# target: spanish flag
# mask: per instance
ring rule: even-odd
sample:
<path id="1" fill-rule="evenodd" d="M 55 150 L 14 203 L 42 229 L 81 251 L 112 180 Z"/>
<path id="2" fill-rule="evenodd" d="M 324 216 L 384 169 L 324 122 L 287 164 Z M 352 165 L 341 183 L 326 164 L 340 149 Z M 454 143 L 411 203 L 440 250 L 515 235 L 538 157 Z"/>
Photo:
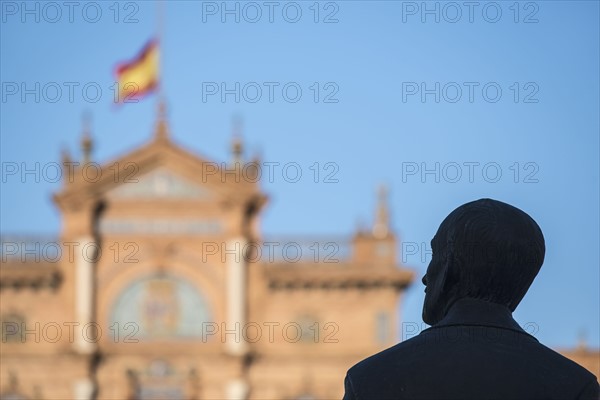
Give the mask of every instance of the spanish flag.
<path id="1" fill-rule="evenodd" d="M 118 103 L 136 102 L 140 99 L 151 93 L 158 87 L 159 79 L 159 53 L 158 42 L 152 38 L 144 47 L 135 59 L 131 61 L 119 64 L 116 69 L 115 73 L 118 85 Z"/>

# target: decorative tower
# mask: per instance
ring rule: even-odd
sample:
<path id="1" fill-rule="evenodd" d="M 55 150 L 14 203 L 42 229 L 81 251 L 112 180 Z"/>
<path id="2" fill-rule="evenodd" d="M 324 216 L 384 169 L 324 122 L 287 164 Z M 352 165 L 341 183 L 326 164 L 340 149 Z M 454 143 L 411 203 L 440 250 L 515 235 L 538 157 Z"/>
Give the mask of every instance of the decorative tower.
<path id="1" fill-rule="evenodd" d="M 356 232 L 353 241 L 353 259 L 357 264 L 367 266 L 392 266 L 396 264 L 396 239 L 390 227 L 390 219 L 388 201 L 388 189 L 382 184 L 378 190 L 378 198 L 375 211 L 375 217 L 371 232 L 360 229 Z"/>

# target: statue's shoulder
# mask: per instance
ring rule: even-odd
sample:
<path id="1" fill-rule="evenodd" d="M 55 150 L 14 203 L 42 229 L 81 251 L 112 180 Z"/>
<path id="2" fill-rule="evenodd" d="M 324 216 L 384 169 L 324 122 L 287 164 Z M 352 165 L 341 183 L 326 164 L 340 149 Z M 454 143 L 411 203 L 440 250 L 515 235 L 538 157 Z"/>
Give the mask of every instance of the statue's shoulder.
<path id="1" fill-rule="evenodd" d="M 380 352 L 366 358 L 359 362 L 349 369 L 350 374 L 357 379 L 365 378 L 371 375 L 378 375 L 384 371 L 388 371 L 392 365 L 397 368 L 399 362 L 409 364 L 412 356 L 413 358 L 415 349 L 422 347 L 423 337 L 419 335 L 401 342 Z"/>
<path id="2" fill-rule="evenodd" d="M 578 380 L 585 381 L 596 378 L 596 376 L 579 364 L 541 343 L 537 343 L 537 348 L 541 358 L 542 364 L 555 371 L 560 371 L 561 374 L 568 374 L 572 376 L 572 379 L 578 378 Z"/>

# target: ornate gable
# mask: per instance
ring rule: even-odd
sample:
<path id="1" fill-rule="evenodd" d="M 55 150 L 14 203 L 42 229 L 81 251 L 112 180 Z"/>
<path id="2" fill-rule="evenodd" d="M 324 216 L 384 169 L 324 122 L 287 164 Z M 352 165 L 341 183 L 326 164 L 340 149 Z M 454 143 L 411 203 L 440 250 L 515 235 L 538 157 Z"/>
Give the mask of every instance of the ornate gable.
<path id="1" fill-rule="evenodd" d="M 262 194 L 258 180 L 245 174 L 251 162 L 243 160 L 240 142 L 233 145 L 233 159 L 229 162 L 213 162 L 202 156 L 190 152 L 175 143 L 169 136 L 162 110 L 159 114 L 155 135 L 148 143 L 129 153 L 101 164 L 92 161 L 91 154 L 93 143 L 87 130 L 82 143 L 83 157 L 81 162 L 72 162 L 68 155 L 63 155 L 64 175 L 63 187 L 53 198 L 63 214 L 63 236 L 78 237 L 93 234 L 99 227 L 99 233 L 131 234 L 204 235 L 239 234 L 246 229 L 255 229 L 255 225 L 250 224 L 247 216 L 256 214 L 266 201 L 266 196 Z"/>

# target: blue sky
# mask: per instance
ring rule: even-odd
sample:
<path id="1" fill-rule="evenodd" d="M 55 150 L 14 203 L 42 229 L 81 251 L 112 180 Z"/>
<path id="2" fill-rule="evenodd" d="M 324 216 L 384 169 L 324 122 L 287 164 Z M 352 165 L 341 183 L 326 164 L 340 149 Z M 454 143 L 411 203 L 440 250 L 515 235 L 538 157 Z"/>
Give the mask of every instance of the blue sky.
<path id="1" fill-rule="evenodd" d="M 428 10 L 439 9 L 439 15 L 423 13 L 423 2 L 361 1 L 276 3 L 270 23 L 268 8 L 258 1 L 261 17 L 246 3 L 227 2 L 227 8 L 239 7 L 239 23 L 233 14 L 222 14 L 222 2 L 171 1 L 166 4 L 162 82 L 168 100 L 170 127 L 177 143 L 219 162 L 229 160 L 232 115 L 242 115 L 247 153 L 260 153 L 264 162 L 299 163 L 304 176 L 296 183 L 287 182 L 278 169 L 273 180 L 262 185 L 271 198 L 261 226 L 266 235 L 291 234 L 351 235 L 359 218 L 368 224 L 372 219 L 377 185 L 388 184 L 394 229 L 404 243 L 428 244 L 442 219 L 454 208 L 470 200 L 489 197 L 508 202 L 528 212 L 541 226 L 548 244 L 545 265 L 515 315 L 519 323 L 535 322 L 537 338 L 552 346 L 574 346 L 583 331 L 592 346 L 600 346 L 599 201 L 599 3 L 595 1 L 479 2 L 472 11 L 459 3 L 427 2 Z M 64 5 L 58 11 L 35 1 L 26 4 L 34 13 L 25 13 L 20 2 L 2 2 L 1 34 L 1 155 L 3 164 L 14 162 L 28 166 L 58 161 L 61 147 L 67 146 L 78 159 L 82 112 L 92 113 L 96 160 L 106 161 L 133 149 L 151 138 L 157 97 L 116 109 L 112 102 L 115 64 L 133 57 L 157 30 L 155 2 L 80 2 L 71 15 Z M 3 175 L 1 199 L 1 231 L 13 233 L 58 233 L 59 216 L 50 199 L 60 184 Z M 261 99 L 251 104 L 256 92 L 247 91 L 237 103 L 233 95 L 210 95 L 204 90 L 214 82 L 232 88 L 254 82 L 264 90 Z M 403 320 L 421 322 L 422 285 L 416 281 L 401 305 Z M 430 259 L 405 251 L 401 258 L 421 277 Z M 323 183 L 328 161 L 337 166 L 337 183 Z M 281 90 L 286 85 L 303 90 L 298 102 L 292 102 Z M 39 81 L 39 103 L 33 93 L 21 98 L 21 83 L 33 89 Z M 310 167 L 317 161 L 322 174 L 315 184 Z M 65 82 L 78 82 L 71 102 Z M 269 101 L 267 82 L 276 82 L 273 101 Z M 64 90 L 54 103 L 53 81 Z M 434 170 L 439 165 L 439 182 L 434 174 L 421 175 L 422 169 Z M 102 93 L 94 103 L 94 87 L 101 87 Z M 91 86 L 87 99 L 80 88 Z M 338 102 L 324 102 L 328 93 Z M 20 93 L 9 94 L 15 83 Z M 319 100 L 313 99 L 319 86 Z"/>

